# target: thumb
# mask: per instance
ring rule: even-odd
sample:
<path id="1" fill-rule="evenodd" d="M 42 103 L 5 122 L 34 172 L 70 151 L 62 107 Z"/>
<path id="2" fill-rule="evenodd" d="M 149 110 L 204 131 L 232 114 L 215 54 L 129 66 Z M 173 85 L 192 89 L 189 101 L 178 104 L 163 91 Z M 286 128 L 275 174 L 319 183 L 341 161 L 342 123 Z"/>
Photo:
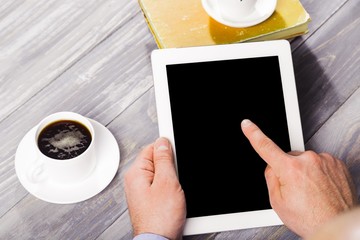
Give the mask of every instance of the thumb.
<path id="1" fill-rule="evenodd" d="M 175 166 L 173 158 L 173 154 L 170 142 L 165 138 L 161 137 L 156 140 L 154 144 L 154 164 L 155 172 L 154 181 L 158 176 L 162 176 L 177 177 L 176 173 Z"/>

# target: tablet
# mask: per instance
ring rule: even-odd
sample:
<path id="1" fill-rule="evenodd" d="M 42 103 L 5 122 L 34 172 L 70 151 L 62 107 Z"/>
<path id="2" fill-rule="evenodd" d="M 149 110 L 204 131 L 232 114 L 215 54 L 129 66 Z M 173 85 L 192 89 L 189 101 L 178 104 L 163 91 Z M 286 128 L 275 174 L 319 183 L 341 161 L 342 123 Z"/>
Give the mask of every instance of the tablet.
<path id="1" fill-rule="evenodd" d="M 241 130 L 240 124 L 243 119 L 250 119 L 260 127 L 262 131 L 285 151 L 295 150 L 304 151 L 304 146 L 290 44 L 287 40 L 272 40 L 272 41 L 167 49 L 157 49 L 152 52 L 151 57 L 160 136 L 167 137 L 172 143 L 178 177 L 185 194 L 187 207 L 187 218 L 183 235 L 189 235 L 277 225 L 281 226 L 282 222 L 270 206 L 268 192 L 264 175 L 266 164 L 253 149 Z"/>

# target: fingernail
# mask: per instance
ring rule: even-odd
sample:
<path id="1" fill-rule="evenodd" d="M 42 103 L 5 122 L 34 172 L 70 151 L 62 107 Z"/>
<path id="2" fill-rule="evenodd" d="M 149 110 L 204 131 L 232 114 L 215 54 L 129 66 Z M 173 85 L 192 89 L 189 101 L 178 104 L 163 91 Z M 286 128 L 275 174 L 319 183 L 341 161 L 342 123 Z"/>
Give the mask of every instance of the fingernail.
<path id="1" fill-rule="evenodd" d="M 245 119 L 241 122 L 241 126 L 244 127 L 246 127 L 252 124 L 252 123 L 249 119 Z"/>
<path id="2" fill-rule="evenodd" d="M 160 137 L 162 138 L 158 138 L 155 142 L 155 149 L 158 151 L 164 151 L 169 150 L 169 141 L 167 139 Z"/>

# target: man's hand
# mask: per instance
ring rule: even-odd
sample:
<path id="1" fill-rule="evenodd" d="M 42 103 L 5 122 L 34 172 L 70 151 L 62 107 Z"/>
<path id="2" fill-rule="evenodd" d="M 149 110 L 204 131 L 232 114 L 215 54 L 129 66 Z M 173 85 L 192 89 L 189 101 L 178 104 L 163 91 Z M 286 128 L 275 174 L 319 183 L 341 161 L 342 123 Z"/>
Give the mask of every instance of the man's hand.
<path id="1" fill-rule="evenodd" d="M 244 120 L 241 125 L 243 132 L 248 139 L 255 150 L 268 165 L 265 171 L 265 175 L 269 193 L 271 206 L 279 216 L 286 226 L 302 237 L 306 237 L 310 235 L 320 226 L 340 213 L 353 207 L 356 203 L 356 196 L 352 180 L 347 168 L 343 162 L 326 153 L 322 153 L 318 154 L 312 151 L 285 153 L 254 124 L 248 120 Z"/>
<path id="2" fill-rule="evenodd" d="M 186 210 L 184 193 L 180 185 L 176 174 L 170 142 L 164 138 L 158 138 L 155 143 L 148 146 L 141 152 L 133 164 L 127 172 L 125 176 L 125 189 L 130 216 L 134 231 L 134 235 L 145 233 L 153 233 L 164 236 L 169 239 L 181 239 L 186 217 Z"/>

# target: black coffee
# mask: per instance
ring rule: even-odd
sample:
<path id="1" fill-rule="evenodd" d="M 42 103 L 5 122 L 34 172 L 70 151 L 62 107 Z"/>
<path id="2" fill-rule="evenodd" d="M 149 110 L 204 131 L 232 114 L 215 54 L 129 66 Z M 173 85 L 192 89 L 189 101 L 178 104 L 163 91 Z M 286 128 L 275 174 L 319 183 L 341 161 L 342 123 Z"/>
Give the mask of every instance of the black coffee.
<path id="1" fill-rule="evenodd" d="M 73 158 L 83 153 L 89 146 L 92 140 L 91 134 L 87 127 L 78 122 L 69 120 L 62 120 L 60 121 L 54 122 L 45 127 L 40 133 L 38 139 L 38 146 L 41 152 L 47 156 L 54 159 L 61 160 L 65 160 Z"/>

